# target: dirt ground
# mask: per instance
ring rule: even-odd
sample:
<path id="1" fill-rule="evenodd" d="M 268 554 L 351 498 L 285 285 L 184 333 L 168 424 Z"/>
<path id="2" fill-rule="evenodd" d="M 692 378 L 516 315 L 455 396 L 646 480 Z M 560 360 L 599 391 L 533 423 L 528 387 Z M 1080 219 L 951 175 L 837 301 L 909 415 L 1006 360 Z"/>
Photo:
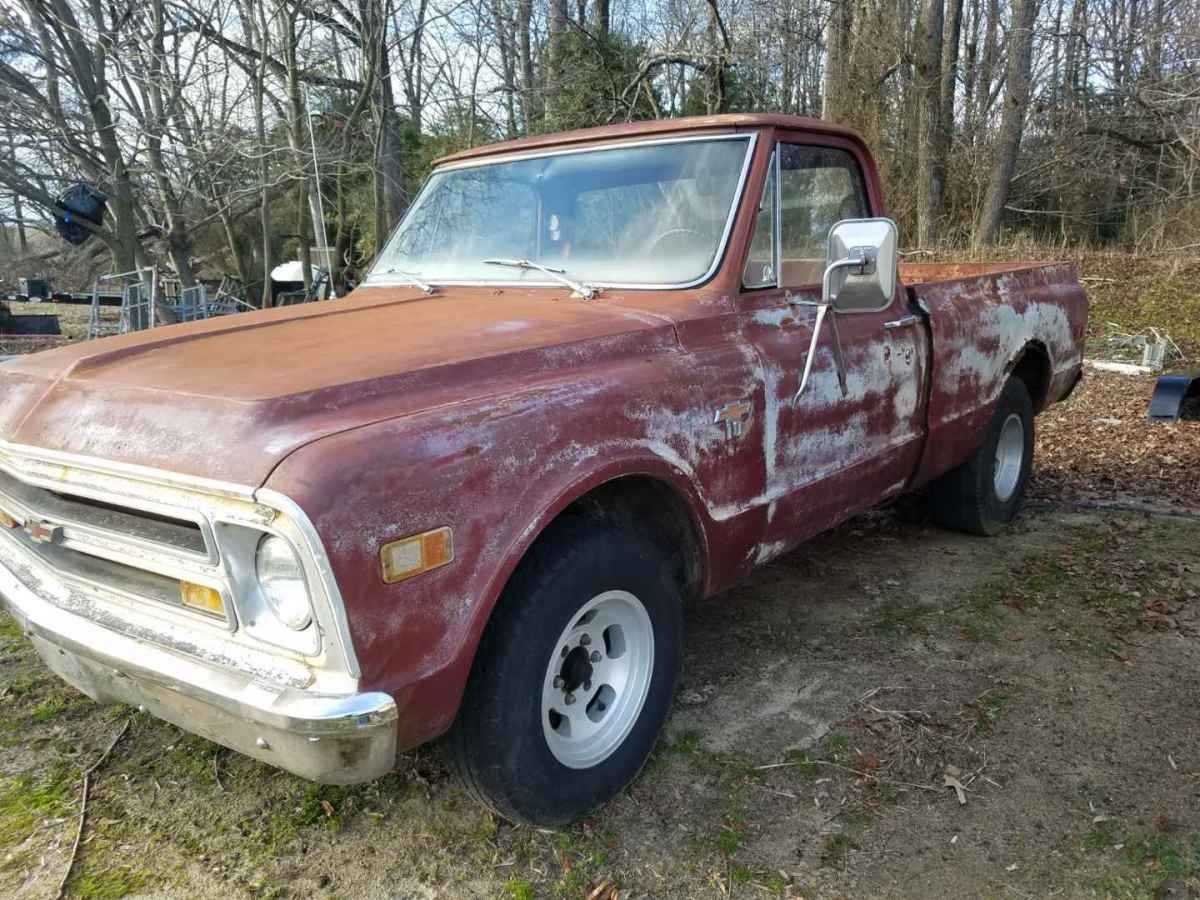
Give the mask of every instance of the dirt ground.
<path id="1" fill-rule="evenodd" d="M 667 730 L 640 779 L 596 816 L 560 832 L 510 826 L 470 802 L 448 775 L 434 747 L 406 754 L 394 774 L 375 784 L 346 788 L 314 786 L 122 707 L 100 708 L 50 676 L 8 618 L 0 622 L 0 897 L 51 898 L 60 890 L 79 824 L 81 776 L 120 737 L 92 776 L 84 832 L 64 894 L 73 897 L 299 898 L 552 897 L 605 899 L 643 897 L 1179 897 L 1200 895 L 1200 489 L 1200 422 L 1153 426 L 1143 419 L 1152 381 L 1092 374 L 1072 399 L 1039 418 L 1036 472 L 1027 509 L 1009 533 L 984 541 L 929 526 L 914 504 L 861 517 L 770 565 L 738 589 L 689 607 L 683 679 Z"/>

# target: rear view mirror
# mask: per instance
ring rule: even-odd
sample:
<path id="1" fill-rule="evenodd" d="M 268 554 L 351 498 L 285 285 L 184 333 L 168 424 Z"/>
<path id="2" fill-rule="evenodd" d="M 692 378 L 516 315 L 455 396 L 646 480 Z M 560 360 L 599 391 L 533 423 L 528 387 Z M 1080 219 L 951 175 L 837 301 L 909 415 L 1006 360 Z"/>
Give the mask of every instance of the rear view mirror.
<path id="1" fill-rule="evenodd" d="M 895 290 L 897 263 L 897 228 L 892 220 L 884 218 L 842 220 L 831 228 L 828 240 L 822 299 L 837 312 L 846 313 L 881 310 L 891 302 Z"/>

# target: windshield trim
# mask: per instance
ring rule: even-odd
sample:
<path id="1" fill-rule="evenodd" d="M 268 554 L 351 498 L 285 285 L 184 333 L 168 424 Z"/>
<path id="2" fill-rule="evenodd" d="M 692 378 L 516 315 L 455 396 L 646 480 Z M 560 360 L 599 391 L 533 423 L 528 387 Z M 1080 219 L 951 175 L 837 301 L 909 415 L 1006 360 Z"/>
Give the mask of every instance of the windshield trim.
<path id="1" fill-rule="evenodd" d="M 588 285 L 595 288 L 658 291 L 682 290 L 697 287 L 712 279 L 723 264 L 736 217 L 743 200 L 746 183 L 754 160 L 759 135 L 757 131 L 744 132 L 728 132 L 646 140 L 628 140 L 536 152 L 514 153 L 470 159 L 435 168 L 415 196 L 409 210 L 416 207 L 436 174 L 449 171 L 518 161 L 589 152 L 613 150 L 634 146 L 651 146 L 706 141 L 737 140 L 748 141 L 743 161 L 724 227 L 709 267 L 701 276 L 686 282 L 670 283 L 646 283 L 596 280 L 588 279 Z M 561 283 L 553 280 L 509 279 L 423 279 L 432 285 L 471 287 L 563 287 Z M 361 287 L 386 287 L 411 286 L 411 281 L 373 272 L 379 258 L 378 254 Z M 387 247 L 407 216 L 408 210 L 381 245 L 380 254 Z"/>

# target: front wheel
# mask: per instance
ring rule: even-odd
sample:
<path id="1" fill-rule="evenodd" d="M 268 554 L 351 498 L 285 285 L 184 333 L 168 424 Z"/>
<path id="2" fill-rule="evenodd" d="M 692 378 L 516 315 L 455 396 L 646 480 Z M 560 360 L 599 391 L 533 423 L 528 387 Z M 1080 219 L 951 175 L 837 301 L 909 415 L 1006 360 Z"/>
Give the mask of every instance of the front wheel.
<path id="1" fill-rule="evenodd" d="M 944 526 L 982 535 L 993 535 L 1014 519 L 1022 503 L 1031 469 L 1034 447 L 1034 408 L 1028 390 L 1023 381 L 1015 377 L 1010 379 L 1002 392 L 983 444 L 966 463 L 937 479 L 930 486 L 931 511 L 935 519 Z"/>
<path id="2" fill-rule="evenodd" d="M 635 777 L 647 759 L 668 712 L 678 672 L 682 625 L 681 592 L 667 557 L 655 543 L 602 522 L 578 519 L 554 525 L 519 567 L 501 598 L 481 643 L 457 721 L 446 741 L 448 759 L 470 793 L 507 819 L 538 825 L 565 825 L 613 797 Z"/>

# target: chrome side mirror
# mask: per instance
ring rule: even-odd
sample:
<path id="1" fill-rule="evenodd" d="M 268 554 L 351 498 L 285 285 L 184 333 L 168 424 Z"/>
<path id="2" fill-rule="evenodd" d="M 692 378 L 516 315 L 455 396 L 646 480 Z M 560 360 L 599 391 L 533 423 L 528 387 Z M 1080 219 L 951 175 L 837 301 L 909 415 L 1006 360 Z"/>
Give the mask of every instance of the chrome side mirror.
<path id="1" fill-rule="evenodd" d="M 808 383 L 823 324 L 828 312 L 849 313 L 881 310 L 890 304 L 895 290 L 898 257 L 897 246 L 897 227 L 892 220 L 884 218 L 841 220 L 830 229 L 825 267 L 822 284 L 822 301 L 816 305 L 816 314 L 811 341 L 800 383 L 793 400 L 798 400 Z M 842 394 L 847 395 L 847 382 L 835 320 L 831 325 L 833 336 L 832 352 Z"/>
<path id="2" fill-rule="evenodd" d="M 897 229 L 894 222 L 885 218 L 843 220 L 836 223 L 829 232 L 823 287 L 822 302 L 829 304 L 838 312 L 861 312 L 882 310 L 892 302 L 896 284 L 897 258 Z"/>

